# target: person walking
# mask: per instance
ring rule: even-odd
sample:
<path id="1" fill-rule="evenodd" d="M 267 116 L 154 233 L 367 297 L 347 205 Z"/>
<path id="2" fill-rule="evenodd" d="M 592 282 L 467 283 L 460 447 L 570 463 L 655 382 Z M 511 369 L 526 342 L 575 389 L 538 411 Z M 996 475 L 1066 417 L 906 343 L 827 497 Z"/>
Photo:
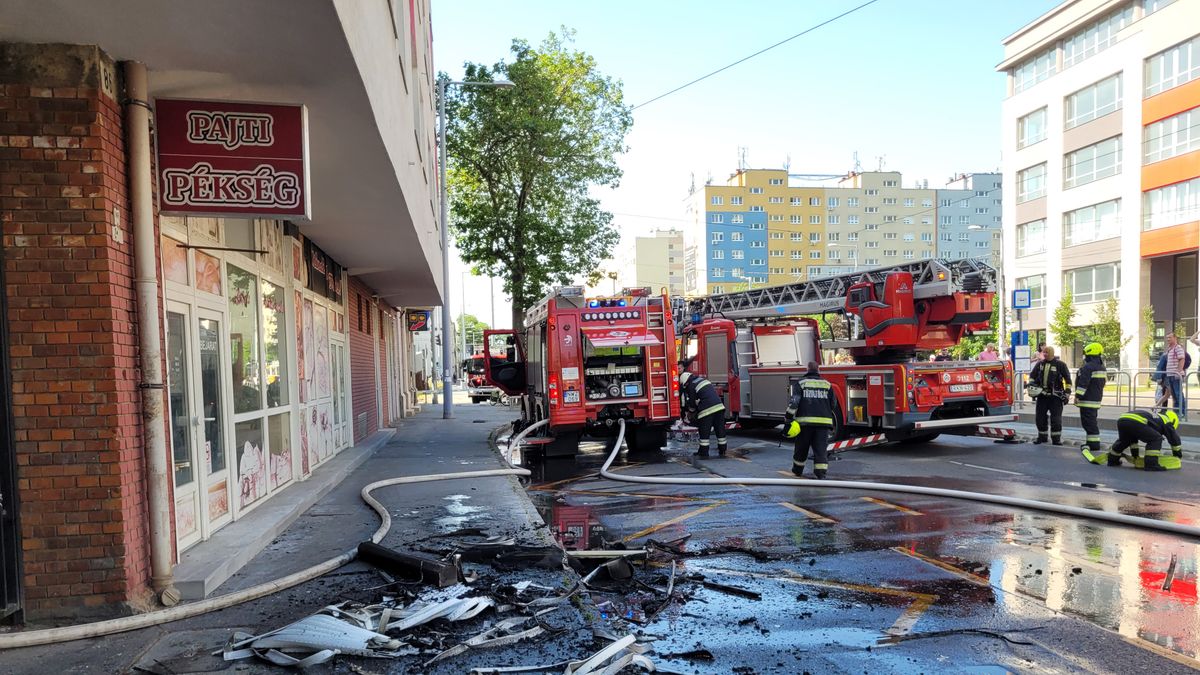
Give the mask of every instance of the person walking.
<path id="1" fill-rule="evenodd" d="M 725 420 L 725 407 L 712 383 L 700 376 L 685 370 L 687 363 L 681 363 L 681 372 L 679 376 L 680 390 L 684 408 L 695 422 L 698 429 L 699 447 L 694 456 L 701 457 L 709 457 L 710 439 L 715 431 L 719 456 L 726 457 L 727 447 Z"/>
<path id="2" fill-rule="evenodd" d="M 1055 354 L 1053 347 L 1045 345 L 1041 350 L 1042 359 L 1032 368 L 1029 378 L 1028 391 L 1035 400 L 1035 421 L 1038 433 L 1035 445 L 1047 442 L 1047 431 L 1049 428 L 1049 440 L 1054 445 L 1062 445 L 1062 413 L 1065 401 L 1068 397 L 1067 389 L 1071 384 L 1070 372 L 1066 366 Z"/>
<path id="3" fill-rule="evenodd" d="M 836 403 L 831 385 L 819 375 L 817 362 L 808 362 L 806 374 L 791 385 L 789 402 L 785 418 L 785 436 L 795 439 L 792 473 L 802 478 L 804 469 L 811 449 L 813 456 L 813 473 L 817 479 L 825 479 L 828 468 L 827 446 L 829 433 L 833 426 L 833 417 Z"/>
<path id="4" fill-rule="evenodd" d="M 996 349 L 995 345 L 989 344 L 985 346 L 985 348 L 976 358 L 977 361 L 1000 361 L 1000 356 Z"/>
<path id="5" fill-rule="evenodd" d="M 1171 333 L 1166 336 L 1167 342 L 1166 354 L 1167 358 L 1165 371 L 1163 377 L 1165 388 L 1170 394 L 1173 402 L 1172 407 L 1176 414 L 1186 419 L 1186 411 L 1181 411 L 1182 395 L 1182 385 L 1186 364 L 1186 350 L 1179 342 L 1175 333 Z"/>
<path id="6" fill-rule="evenodd" d="M 1182 443 L 1178 434 L 1179 418 L 1173 409 L 1160 413 L 1138 409 L 1120 416 L 1117 423 L 1118 439 L 1107 453 L 1092 453 L 1086 445 L 1083 449 L 1083 456 L 1091 463 L 1117 466 L 1121 464 L 1126 449 L 1130 449 L 1131 460 L 1135 467 L 1148 471 L 1181 469 Z M 1164 437 L 1171 446 L 1171 456 L 1163 456 L 1161 450 Z M 1145 443 L 1145 455 L 1141 456 L 1138 450 L 1138 442 Z"/>
<path id="7" fill-rule="evenodd" d="M 1107 373 L 1103 358 L 1103 345 L 1093 342 L 1083 347 L 1084 363 L 1077 373 L 1075 383 L 1075 404 L 1079 409 L 1080 421 L 1085 433 L 1085 445 L 1093 453 L 1101 453 L 1101 442 L 1098 415 L 1107 381 Z"/>

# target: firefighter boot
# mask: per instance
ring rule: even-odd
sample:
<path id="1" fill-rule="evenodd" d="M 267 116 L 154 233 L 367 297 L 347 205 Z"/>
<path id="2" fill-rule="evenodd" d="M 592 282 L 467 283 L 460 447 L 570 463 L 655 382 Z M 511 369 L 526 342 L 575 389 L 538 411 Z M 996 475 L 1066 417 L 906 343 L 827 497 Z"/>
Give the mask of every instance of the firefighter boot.
<path id="1" fill-rule="evenodd" d="M 718 449 L 718 455 L 721 457 L 725 457 L 727 454 L 727 444 L 726 440 L 722 438 L 723 439 L 718 439 L 717 447 Z"/>
<path id="2" fill-rule="evenodd" d="M 1061 433 L 1055 433 L 1051 432 L 1051 441 L 1052 445 L 1057 446 L 1062 446 L 1063 444 Z"/>
<path id="3" fill-rule="evenodd" d="M 814 463 L 814 474 L 815 478 L 819 480 L 824 480 L 826 477 L 828 464 L 824 464 Z"/>
<path id="4" fill-rule="evenodd" d="M 704 439 L 699 442 L 699 446 L 698 450 L 694 454 L 694 456 L 699 457 L 709 457 L 709 440 Z"/>
<path id="5" fill-rule="evenodd" d="M 1037 436 L 1033 443 L 1034 444 L 1043 444 L 1047 442 L 1048 438 L 1046 433 L 1039 431 Z"/>

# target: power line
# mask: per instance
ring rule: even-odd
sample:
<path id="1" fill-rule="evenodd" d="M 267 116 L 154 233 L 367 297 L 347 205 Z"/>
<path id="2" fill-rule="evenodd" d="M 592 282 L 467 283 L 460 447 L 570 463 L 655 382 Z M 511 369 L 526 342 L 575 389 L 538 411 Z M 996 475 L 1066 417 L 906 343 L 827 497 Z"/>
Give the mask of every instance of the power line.
<path id="1" fill-rule="evenodd" d="M 740 64 L 827 25 L 877 2 L 879 0 L 869 0 L 864 3 L 802 31 L 729 64 L 668 91 L 631 108 L 636 110 L 682 90 Z"/>

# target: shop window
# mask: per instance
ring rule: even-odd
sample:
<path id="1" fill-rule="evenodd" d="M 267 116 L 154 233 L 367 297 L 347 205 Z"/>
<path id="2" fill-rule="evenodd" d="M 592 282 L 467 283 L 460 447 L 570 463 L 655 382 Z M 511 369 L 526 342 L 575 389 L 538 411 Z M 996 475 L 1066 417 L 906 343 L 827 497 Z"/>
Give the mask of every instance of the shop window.
<path id="1" fill-rule="evenodd" d="M 186 217 L 187 227 L 190 236 L 195 239 L 200 239 L 210 243 L 220 243 L 222 230 L 221 219 L 204 217 Z"/>
<path id="2" fill-rule="evenodd" d="M 287 335 L 286 328 L 285 295 L 282 287 L 264 280 L 261 282 L 262 304 L 264 367 L 264 375 L 267 385 L 267 408 L 274 408 L 288 403 L 288 361 L 286 354 Z"/>
<path id="3" fill-rule="evenodd" d="M 230 319 L 230 336 L 234 413 L 241 413 L 259 410 L 263 407 L 258 342 L 258 295 L 257 280 L 254 275 L 233 265 L 227 265 L 227 271 L 230 288 L 228 304 Z"/>
<path id="4" fill-rule="evenodd" d="M 188 285 L 188 270 L 187 249 L 181 247 L 179 241 L 163 235 L 160 242 L 164 280 L 184 285 Z"/>
<path id="5" fill-rule="evenodd" d="M 290 482 L 292 478 L 292 454 L 290 424 L 290 413 L 283 413 L 268 418 L 269 465 L 271 489 L 276 489 Z"/>
<path id="6" fill-rule="evenodd" d="M 247 255 L 254 256 L 249 252 L 257 248 L 256 243 L 255 221 L 248 219 L 224 218 L 225 245 Z"/>
<path id="7" fill-rule="evenodd" d="M 220 296 L 222 293 L 221 265 L 217 258 L 202 251 L 195 250 L 195 263 L 196 285 L 197 290 Z"/>
<path id="8" fill-rule="evenodd" d="M 267 472 L 269 461 L 264 452 L 263 419 L 254 419 L 235 424 L 235 443 L 237 460 L 238 486 L 241 507 L 245 508 L 266 495 L 269 489 Z"/>
<path id="9" fill-rule="evenodd" d="M 259 248 L 266 253 L 259 253 L 259 261 L 264 265 L 277 272 L 284 273 L 284 265 L 285 249 L 281 222 L 275 220 L 261 219 L 256 221 L 256 226 Z"/>

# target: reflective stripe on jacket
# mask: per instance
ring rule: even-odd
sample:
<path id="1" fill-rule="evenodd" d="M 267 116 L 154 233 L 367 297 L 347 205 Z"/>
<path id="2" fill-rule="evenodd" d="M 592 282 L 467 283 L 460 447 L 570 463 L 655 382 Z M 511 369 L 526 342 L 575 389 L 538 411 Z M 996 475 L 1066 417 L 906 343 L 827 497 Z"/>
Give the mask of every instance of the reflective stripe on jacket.
<path id="1" fill-rule="evenodd" d="M 793 419 L 802 425 L 810 425 L 832 427 L 834 423 L 835 398 L 831 385 L 817 375 L 806 375 L 791 385 L 790 398 L 786 418 L 788 424 Z"/>
<path id="2" fill-rule="evenodd" d="M 1086 356 L 1084 364 L 1077 373 L 1075 387 L 1076 405 L 1081 408 L 1099 408 L 1103 397 L 1104 389 L 1107 379 L 1107 372 L 1101 356 Z"/>
<path id="3" fill-rule="evenodd" d="M 704 378 L 694 374 L 689 374 L 681 389 L 685 407 L 693 411 L 697 419 L 724 410 L 724 405 L 718 393 L 712 383 Z"/>
<path id="4" fill-rule="evenodd" d="M 1181 447 L 1182 443 L 1177 431 L 1165 415 L 1139 409 L 1120 415 L 1119 421 L 1125 420 L 1134 421 L 1146 425 L 1166 439 L 1173 450 Z"/>

